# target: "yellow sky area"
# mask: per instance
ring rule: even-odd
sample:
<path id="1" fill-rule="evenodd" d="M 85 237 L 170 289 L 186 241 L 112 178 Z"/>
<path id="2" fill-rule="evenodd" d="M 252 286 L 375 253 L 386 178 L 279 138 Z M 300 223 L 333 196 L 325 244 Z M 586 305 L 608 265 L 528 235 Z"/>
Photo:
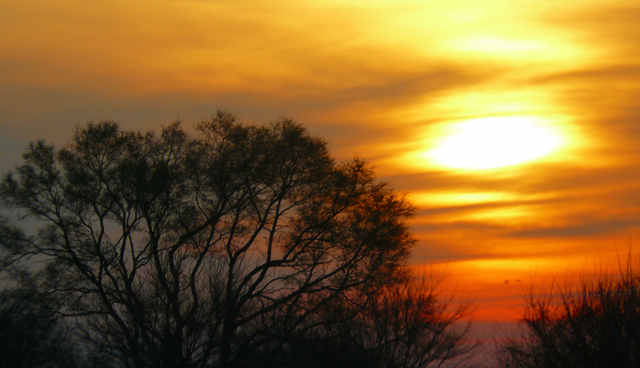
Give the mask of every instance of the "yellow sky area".
<path id="1" fill-rule="evenodd" d="M 465 195 L 447 193 L 440 195 L 436 194 L 429 200 L 413 202 L 419 207 L 436 209 L 434 213 L 429 215 L 423 215 L 412 221 L 416 223 L 447 224 L 463 223 L 471 224 L 475 223 L 486 225 L 497 224 L 503 226 L 521 225 L 534 222 L 539 226 L 546 225 L 555 225 L 560 214 L 549 212 L 544 205 L 536 202 L 533 198 L 543 199 L 543 196 L 524 196 L 513 193 L 470 193 Z M 544 213 L 544 221 L 539 219 Z M 527 204 L 527 200 L 532 201 Z M 447 198 L 451 199 L 448 203 Z"/>
<path id="2" fill-rule="evenodd" d="M 455 191 L 434 191 L 420 192 L 416 191 L 408 193 L 408 197 L 414 205 L 421 207 L 429 207 L 446 205 L 450 206 L 455 205 L 465 205 L 492 202 L 503 202 L 523 198 L 523 196 L 518 194 L 503 191 L 487 192 Z"/>

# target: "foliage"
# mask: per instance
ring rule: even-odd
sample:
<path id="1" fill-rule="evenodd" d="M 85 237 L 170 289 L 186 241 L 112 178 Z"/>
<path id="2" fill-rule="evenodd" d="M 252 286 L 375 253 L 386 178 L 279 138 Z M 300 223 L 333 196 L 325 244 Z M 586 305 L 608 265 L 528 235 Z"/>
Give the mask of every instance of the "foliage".
<path id="1" fill-rule="evenodd" d="M 36 233 L 26 235 L 4 221 L 0 237 L 5 269 L 26 270 L 47 279 L 38 286 L 55 304 L 56 315 L 75 321 L 78 338 L 95 353 L 122 367 L 239 367 L 247 357 L 267 351 L 282 351 L 288 344 L 284 336 L 322 334 L 337 323 L 327 318 L 326 310 L 351 299 L 363 303 L 347 322 L 364 333 L 395 313 L 394 291 L 404 295 L 408 275 L 404 264 L 413 240 L 404 222 L 413 210 L 409 203 L 383 183 L 376 182 L 371 169 L 359 159 L 338 163 L 329 156 L 324 140 L 309 135 L 299 124 L 285 119 L 268 126 L 241 124 L 234 116 L 221 112 L 197 126 L 194 134 L 188 134 L 177 122 L 163 129 L 160 134 L 123 131 L 115 122 L 91 123 L 77 130 L 70 144 L 59 150 L 43 141 L 33 142 L 23 156 L 25 162 L 3 178 L 0 195 L 5 210 L 23 218 L 29 226 L 41 225 Z M 416 295 L 411 312 L 430 318 L 410 320 L 403 337 L 411 334 L 408 329 L 446 328 L 455 320 L 444 317 L 430 295 Z M 427 339 L 456 356 L 456 340 Z M 385 339 L 382 335 L 369 342 L 353 340 L 368 353 Z M 396 333 L 385 325 L 383 333 Z M 374 299 L 356 299 L 373 295 Z"/>
<path id="2" fill-rule="evenodd" d="M 525 331 L 522 337 L 512 339 L 502 347 L 501 361 L 504 367 L 526 368 L 577 367 L 640 367 L 640 277 L 630 262 L 615 275 L 602 273 L 598 276 L 583 280 L 577 289 L 556 287 L 545 294 L 530 294 L 522 321 Z"/>

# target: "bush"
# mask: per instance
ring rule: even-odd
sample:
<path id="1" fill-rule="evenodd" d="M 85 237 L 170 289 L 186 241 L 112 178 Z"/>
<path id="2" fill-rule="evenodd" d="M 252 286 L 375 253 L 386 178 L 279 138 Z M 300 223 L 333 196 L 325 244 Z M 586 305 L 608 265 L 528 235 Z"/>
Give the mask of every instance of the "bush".
<path id="1" fill-rule="evenodd" d="M 556 284 L 545 294 L 536 294 L 532 291 L 526 299 L 527 303 L 522 320 L 524 332 L 521 337 L 511 339 L 502 346 L 500 354 L 501 365 L 506 368 L 595 367 L 640 367 L 640 276 L 629 261 L 625 267 L 620 267 L 616 274 L 600 273 L 596 276 L 584 279 L 577 287 L 560 287 Z"/>

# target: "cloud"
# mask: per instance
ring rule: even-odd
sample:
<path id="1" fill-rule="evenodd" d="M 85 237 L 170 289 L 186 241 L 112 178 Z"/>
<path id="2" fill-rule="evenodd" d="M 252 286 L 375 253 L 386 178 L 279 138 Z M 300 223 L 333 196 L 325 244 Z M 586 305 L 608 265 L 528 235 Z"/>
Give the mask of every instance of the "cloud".
<path id="1" fill-rule="evenodd" d="M 640 19 L 640 5 L 632 0 L 616 1 L 595 3 L 590 6 L 576 7 L 567 12 L 554 14 L 549 12 L 544 15 L 544 21 L 548 24 L 563 28 L 569 28 L 575 35 L 576 40 L 591 43 L 593 47 L 603 48 L 609 51 L 615 51 L 618 57 L 623 56 L 630 57 L 637 60 L 638 54 L 638 45 L 636 41 L 640 34 L 640 30 L 637 26 L 638 19 Z"/>
<path id="2" fill-rule="evenodd" d="M 515 231 L 509 233 L 509 237 L 522 238 L 535 238 L 544 241 L 544 239 L 571 238 L 577 240 L 581 238 L 593 238 L 594 236 L 609 235 L 631 228 L 636 228 L 640 226 L 640 220 L 636 219 L 621 220 L 623 219 L 609 220 L 600 217 L 590 219 L 590 221 L 581 223 L 576 225 L 568 225 L 553 227 L 532 228 Z"/>

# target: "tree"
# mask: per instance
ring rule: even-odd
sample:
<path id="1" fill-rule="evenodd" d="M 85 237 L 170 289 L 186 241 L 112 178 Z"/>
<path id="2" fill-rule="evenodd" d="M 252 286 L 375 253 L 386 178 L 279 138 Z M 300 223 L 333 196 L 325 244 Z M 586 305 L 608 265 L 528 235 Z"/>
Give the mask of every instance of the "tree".
<path id="1" fill-rule="evenodd" d="M 359 290 L 378 290 L 406 278 L 404 264 L 413 240 L 404 221 L 412 214 L 412 206 L 383 183 L 375 182 L 371 168 L 358 159 L 339 164 L 329 156 L 324 140 L 311 136 L 297 123 L 285 119 L 269 126 L 242 125 L 231 115 L 221 112 L 196 127 L 195 135 L 186 133 L 177 122 L 163 129 L 160 134 L 125 131 L 110 121 L 78 128 L 71 143 L 59 150 L 43 141 L 33 142 L 23 156 L 25 162 L 5 176 L 0 187 L 0 197 L 5 209 L 41 227 L 36 233 L 22 236 L 19 241 L 1 244 L 12 267 L 46 265 L 50 279 L 47 291 L 59 306 L 58 313 L 78 320 L 83 340 L 99 353 L 111 357 L 118 367 L 228 367 L 240 365 L 245 357 L 273 343 L 275 330 L 281 337 L 311 323 L 326 306 Z"/>
<path id="2" fill-rule="evenodd" d="M 500 359 L 503 367 L 516 368 L 549 368 L 572 367 L 581 368 L 635 367 L 640 366 L 640 277 L 629 261 L 626 268 L 620 268 L 617 274 L 604 273 L 583 280 L 577 288 L 565 287 L 556 287 L 543 293 L 530 293 L 526 300 L 526 307 L 522 320 L 523 332 L 521 336 L 511 338 L 501 348 Z"/>

